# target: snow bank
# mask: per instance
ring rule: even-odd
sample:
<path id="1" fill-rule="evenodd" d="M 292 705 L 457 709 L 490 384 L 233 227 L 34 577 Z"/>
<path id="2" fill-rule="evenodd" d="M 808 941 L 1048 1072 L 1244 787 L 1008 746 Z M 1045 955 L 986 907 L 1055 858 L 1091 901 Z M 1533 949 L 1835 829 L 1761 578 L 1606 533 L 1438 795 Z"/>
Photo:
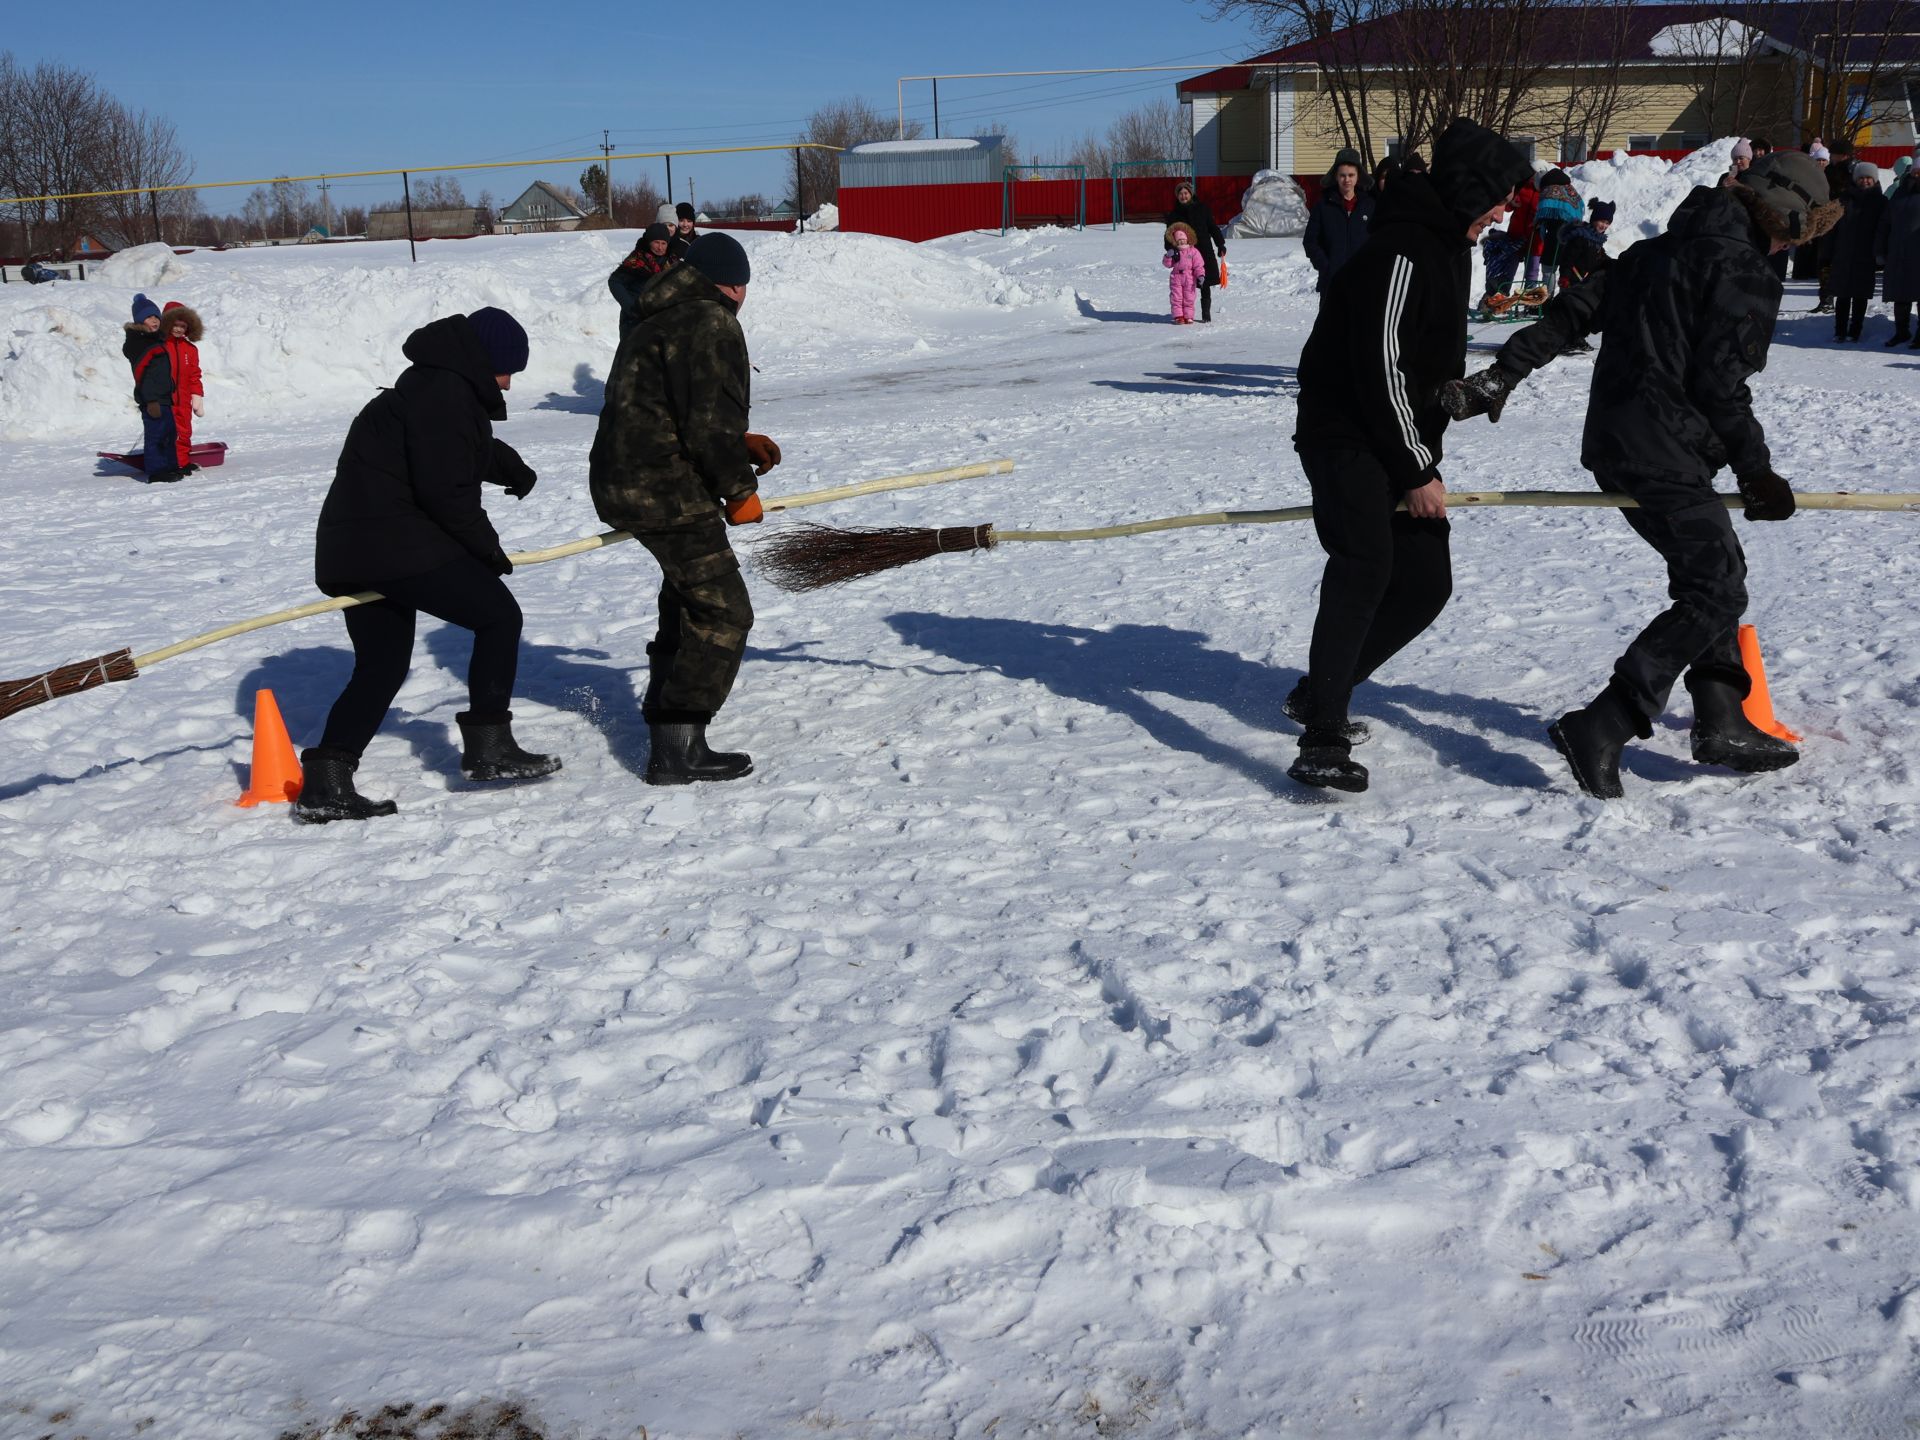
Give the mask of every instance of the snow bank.
<path id="1" fill-rule="evenodd" d="M 1226 228 L 1229 239 L 1293 237 L 1303 235 L 1308 219 L 1308 209 L 1303 192 L 1290 176 L 1273 170 L 1260 170 L 1243 196 L 1241 214 Z"/>
<path id="2" fill-rule="evenodd" d="M 1610 159 L 1591 161 L 1567 170 L 1584 202 L 1597 198 L 1615 203 L 1619 207 L 1608 237 L 1608 250 L 1616 255 L 1637 240 L 1661 233 L 1673 212 L 1695 187 L 1716 185 L 1729 168 L 1736 137 L 1724 137 L 1674 162 L 1647 155 L 1614 154 Z"/>
<path id="3" fill-rule="evenodd" d="M 820 206 L 808 219 L 807 224 L 810 229 L 821 231 L 837 231 L 839 227 L 839 212 L 837 204 L 829 202 Z"/>
<path id="4" fill-rule="evenodd" d="M 604 280 L 636 238 L 628 231 L 432 242 L 413 265 L 403 242 L 177 254 L 158 244 L 127 251 L 103 263 L 87 283 L 53 288 L 9 286 L 0 295 L 0 438 L 25 439 L 88 433 L 118 444 L 132 423 L 129 374 L 119 349 L 133 294 L 192 303 L 207 323 L 202 349 L 211 415 L 224 419 L 284 419 L 355 408 L 403 367 L 400 345 L 412 330 L 439 316 L 496 304 L 517 316 L 530 332 L 533 360 L 521 386 L 572 393 L 607 367 L 617 342 L 617 312 Z M 928 335 L 968 324 L 968 318 L 1048 301 L 1071 308 L 1071 292 L 1032 289 L 979 262 L 876 236 L 808 233 L 800 236 L 740 234 L 753 259 L 756 283 L 742 317 L 758 359 L 814 353 L 824 347 L 884 356 L 924 344 Z"/>

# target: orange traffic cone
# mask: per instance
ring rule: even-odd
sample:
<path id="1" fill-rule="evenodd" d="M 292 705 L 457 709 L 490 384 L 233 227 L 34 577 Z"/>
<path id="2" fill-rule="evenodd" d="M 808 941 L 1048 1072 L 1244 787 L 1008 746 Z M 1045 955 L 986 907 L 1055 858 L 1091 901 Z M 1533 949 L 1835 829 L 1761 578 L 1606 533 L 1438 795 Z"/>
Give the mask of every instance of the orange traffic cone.
<path id="1" fill-rule="evenodd" d="M 1796 744 L 1803 738 L 1779 722 L 1774 714 L 1755 626 L 1742 623 L 1738 628 L 1738 641 L 1742 663 L 1751 681 L 1751 688 L 1743 704 L 1743 714 L 1755 727 L 1776 738 Z"/>
<path id="2" fill-rule="evenodd" d="M 236 803 L 242 807 L 252 807 L 261 803 L 288 803 L 300 794 L 304 776 L 272 691 L 263 689 L 256 693 L 254 740 L 249 789 Z"/>

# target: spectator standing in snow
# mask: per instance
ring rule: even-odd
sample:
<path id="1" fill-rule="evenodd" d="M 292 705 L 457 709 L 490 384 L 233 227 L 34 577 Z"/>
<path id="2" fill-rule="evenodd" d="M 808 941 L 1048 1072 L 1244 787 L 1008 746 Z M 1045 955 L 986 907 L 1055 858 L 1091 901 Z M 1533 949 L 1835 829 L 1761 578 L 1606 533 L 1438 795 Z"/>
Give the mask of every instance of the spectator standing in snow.
<path id="1" fill-rule="evenodd" d="M 1445 406 L 1457 420 L 1485 412 L 1496 421 L 1513 386 L 1580 336 L 1604 331 L 1590 391 L 1581 458 L 1602 489 L 1636 501 L 1622 516 L 1666 561 L 1671 605 L 1645 628 L 1616 663 L 1612 678 L 1591 704 L 1562 716 L 1548 731 L 1583 792 L 1599 798 L 1620 797 L 1619 759 L 1630 737 L 1647 738 L 1683 672 L 1695 709 L 1691 746 L 1695 760 L 1753 773 L 1794 764 L 1798 751 L 1747 722 L 1741 707 L 1751 685 L 1737 646 L 1737 625 L 1747 606 L 1746 564 L 1728 512 L 1711 485 L 1721 467 L 1733 468 L 1749 521 L 1784 521 L 1796 508 L 1791 485 L 1776 474 L 1746 381 L 1764 368 L 1782 292 L 1764 257 L 1792 241 L 1815 242 L 1840 217 L 1814 161 L 1798 153 L 1778 153 L 1754 164 L 1733 188 L 1697 187 L 1675 212 L 1664 235 L 1631 246 L 1606 273 L 1560 294 L 1538 322 L 1510 338 L 1490 367 L 1447 388 Z"/>
<path id="2" fill-rule="evenodd" d="M 1377 203 L 1369 181 L 1363 177 L 1359 152 L 1349 149 L 1340 150 L 1324 182 L 1322 194 L 1311 213 L 1302 241 L 1304 252 L 1317 273 L 1316 291 L 1325 295 L 1328 283 L 1366 242 Z"/>
<path id="3" fill-rule="evenodd" d="M 1353 690 L 1426 629 L 1446 604 L 1452 585 L 1444 484 L 1440 478 L 1441 438 L 1449 420 L 1439 401 L 1441 384 L 1463 373 L 1471 247 L 1505 209 L 1515 187 L 1532 172 L 1522 151 L 1491 131 L 1460 118 L 1440 136 L 1431 176 L 1401 175 L 1380 202 L 1371 239 L 1331 279 L 1299 365 L 1299 398 L 1294 444 L 1312 491 L 1315 533 L 1327 555 L 1306 673 L 1283 707 L 1304 729 L 1291 777 L 1305 785 L 1359 792 L 1369 777 L 1349 752 L 1365 731 L 1347 717 Z"/>
<path id="4" fill-rule="evenodd" d="M 1580 222 L 1583 214 L 1577 190 L 1564 170 L 1555 168 L 1544 173 L 1537 182 L 1539 197 L 1534 224 L 1534 252 L 1543 265 L 1545 282 L 1551 291 L 1555 283 L 1560 261 L 1561 236 L 1565 228 Z"/>
<path id="5" fill-rule="evenodd" d="M 454 717 L 464 739 L 460 767 L 476 781 L 535 779 L 562 768 L 558 758 L 525 752 L 513 739 L 510 708 L 522 625 L 521 609 L 501 578 L 513 569 L 481 502 L 481 483 L 498 484 L 519 499 L 531 491 L 537 476 L 512 448 L 492 435 L 492 423 L 506 419 L 504 393 L 529 359 L 525 330 L 507 312 L 491 307 L 434 321 L 412 333 L 402 347 L 410 368 L 359 412 L 349 431 L 316 527 L 315 583 L 330 596 L 377 590 L 384 598 L 343 612 L 354 651 L 353 674 L 330 710 L 320 744 L 303 752 L 304 783 L 293 814 L 303 824 L 362 819 L 396 813 L 393 800 L 373 801 L 358 793 L 352 777 L 408 672 L 418 611 L 470 630 L 475 635 L 468 670 L 469 708 Z"/>
<path id="6" fill-rule="evenodd" d="M 1720 183 L 1724 187 L 1736 183 L 1739 175 L 1749 167 L 1755 157 L 1754 148 L 1749 140 L 1743 138 L 1737 140 L 1730 154 L 1730 169 L 1723 175 Z"/>
<path id="7" fill-rule="evenodd" d="M 1858 342 L 1861 338 L 1866 309 L 1872 298 L 1876 281 L 1876 254 L 1887 201 L 1880 188 L 1877 167 L 1866 161 L 1851 166 L 1852 184 L 1840 196 L 1845 211 L 1832 234 L 1830 253 L 1830 287 L 1836 305 L 1834 338 L 1838 342 Z"/>
<path id="8" fill-rule="evenodd" d="M 1515 244 L 1515 253 L 1525 259 L 1525 285 L 1530 286 L 1538 282 L 1539 274 L 1535 243 L 1534 224 L 1540 197 L 1536 178 L 1530 173 L 1523 184 L 1516 189 L 1513 206 L 1507 218 L 1504 232 Z"/>
<path id="9" fill-rule="evenodd" d="M 178 467 L 184 476 L 196 473 L 200 467 L 191 460 L 193 421 L 205 414 L 203 378 L 197 345 L 203 334 L 203 324 L 197 313 L 180 302 L 170 301 L 163 307 L 162 326 L 168 336 L 165 342 L 174 382 L 173 409 Z"/>
<path id="10" fill-rule="evenodd" d="M 1889 194 L 1881 218 L 1877 246 L 1884 267 L 1883 296 L 1894 306 L 1895 334 L 1885 345 L 1893 347 L 1911 340 L 1913 348 L 1920 349 L 1920 332 L 1913 327 L 1913 310 L 1920 297 L 1920 172 L 1909 165 Z"/>
<path id="11" fill-rule="evenodd" d="M 645 782 L 657 785 L 738 779 L 753 771 L 749 754 L 713 752 L 707 745 L 706 730 L 732 691 L 753 622 L 751 601 L 725 529 L 763 518 L 757 480 L 780 462 L 779 448 L 764 436 L 748 433 L 751 367 L 738 316 L 751 278 L 748 255 L 733 236 L 712 231 L 695 240 L 684 261 L 643 291 L 636 324 L 622 342 L 613 363 L 590 460 L 590 490 L 601 521 L 632 533 L 662 570 L 658 631 L 648 648 L 649 674 L 641 711 L 652 741 Z"/>
<path id="12" fill-rule="evenodd" d="M 697 216 L 694 206 L 687 202 L 680 202 L 675 208 L 674 230 L 670 239 L 668 255 L 670 262 L 677 264 L 684 261 L 693 242 L 697 237 L 695 228 Z"/>
<path id="13" fill-rule="evenodd" d="M 1174 324 L 1192 324 L 1196 296 L 1205 277 L 1205 267 L 1191 229 L 1183 223 L 1177 222 L 1167 228 L 1165 240 L 1170 249 L 1163 256 L 1163 266 L 1169 270 L 1170 307 Z"/>
<path id="14" fill-rule="evenodd" d="M 1606 250 L 1606 237 L 1617 211 L 1616 203 L 1595 199 L 1589 202 L 1586 221 L 1568 228 L 1561 237 L 1560 250 L 1559 283 L 1561 288 L 1580 283 L 1604 270 L 1611 262 Z"/>
<path id="15" fill-rule="evenodd" d="M 608 285 L 620 308 L 619 336 L 623 340 L 636 321 L 638 297 L 645 286 L 674 264 L 669 255 L 672 233 L 670 226 L 657 222 L 647 227 L 634 249 L 609 276 Z"/>
<path id="16" fill-rule="evenodd" d="M 133 321 L 124 327 L 123 355 L 130 363 L 135 383 L 134 398 L 141 414 L 143 430 L 143 470 L 149 483 L 173 483 L 183 478 L 178 451 L 174 408 L 176 385 L 160 308 L 144 294 L 136 294 L 132 306 Z"/>
<path id="17" fill-rule="evenodd" d="M 1226 255 L 1225 238 L 1208 205 L 1197 198 L 1192 183 L 1183 180 L 1175 188 L 1175 205 L 1164 217 L 1164 225 L 1185 224 L 1193 235 L 1205 268 L 1199 291 L 1199 319 L 1201 323 L 1211 323 L 1211 290 L 1221 282 L 1220 262 Z"/>

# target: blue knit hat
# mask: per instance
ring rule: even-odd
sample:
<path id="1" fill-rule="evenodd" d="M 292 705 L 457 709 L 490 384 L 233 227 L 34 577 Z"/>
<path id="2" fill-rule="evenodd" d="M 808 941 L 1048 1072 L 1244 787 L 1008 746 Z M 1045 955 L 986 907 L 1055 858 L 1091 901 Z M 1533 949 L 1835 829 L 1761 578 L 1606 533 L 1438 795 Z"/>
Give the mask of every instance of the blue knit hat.
<path id="1" fill-rule="evenodd" d="M 497 375 L 509 375 L 526 370 L 529 360 L 530 346 L 527 334 L 518 321 L 504 310 L 489 306 L 473 312 L 466 317 L 487 353 L 492 372 Z"/>
<path id="2" fill-rule="evenodd" d="M 135 323 L 141 323 L 150 318 L 158 318 L 161 313 L 160 308 L 143 293 L 137 293 L 132 304 L 132 318 Z"/>
<path id="3" fill-rule="evenodd" d="M 750 264 L 746 251 L 733 236 L 720 231 L 709 231 L 697 237 L 688 248 L 683 262 L 695 268 L 715 285 L 744 286 L 750 283 Z"/>

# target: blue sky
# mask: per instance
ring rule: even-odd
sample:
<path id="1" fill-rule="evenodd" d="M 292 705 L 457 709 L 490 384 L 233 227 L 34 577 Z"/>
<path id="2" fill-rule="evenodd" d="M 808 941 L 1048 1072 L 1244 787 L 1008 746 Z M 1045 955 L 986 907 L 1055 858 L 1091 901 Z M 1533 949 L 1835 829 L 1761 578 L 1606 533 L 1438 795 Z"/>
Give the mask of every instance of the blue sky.
<path id="1" fill-rule="evenodd" d="M 817 104 L 855 93 L 892 112 L 898 74 L 1186 63 L 1196 73 L 1259 48 L 1249 24 L 1211 21 L 1206 0 L 976 0 L 963 6 L 852 0 L 822 3 L 510 4 L 479 0 L 458 7 L 407 0 L 304 6 L 218 3 L 168 9 L 113 0 L 78 12 L 31 4 L 10 15 L 0 45 L 28 64 L 50 58 L 87 71 L 124 103 L 172 118 L 202 180 L 497 160 L 586 154 L 598 148 L 603 127 L 629 152 L 789 140 Z M 942 133 L 976 133 L 1004 119 L 1027 154 L 1042 153 L 1171 88 L 1178 74 L 942 83 Z M 691 175 L 701 196 L 782 190 L 785 160 L 747 156 L 676 161 L 680 199 Z M 462 176 L 469 197 L 489 187 L 502 204 L 534 177 L 576 182 L 579 165 Z M 378 180 L 337 185 L 336 204 L 382 198 L 397 182 Z M 908 115 L 930 120 L 931 94 L 925 83 L 908 87 Z M 236 210 L 246 191 L 207 191 L 209 209 Z"/>

